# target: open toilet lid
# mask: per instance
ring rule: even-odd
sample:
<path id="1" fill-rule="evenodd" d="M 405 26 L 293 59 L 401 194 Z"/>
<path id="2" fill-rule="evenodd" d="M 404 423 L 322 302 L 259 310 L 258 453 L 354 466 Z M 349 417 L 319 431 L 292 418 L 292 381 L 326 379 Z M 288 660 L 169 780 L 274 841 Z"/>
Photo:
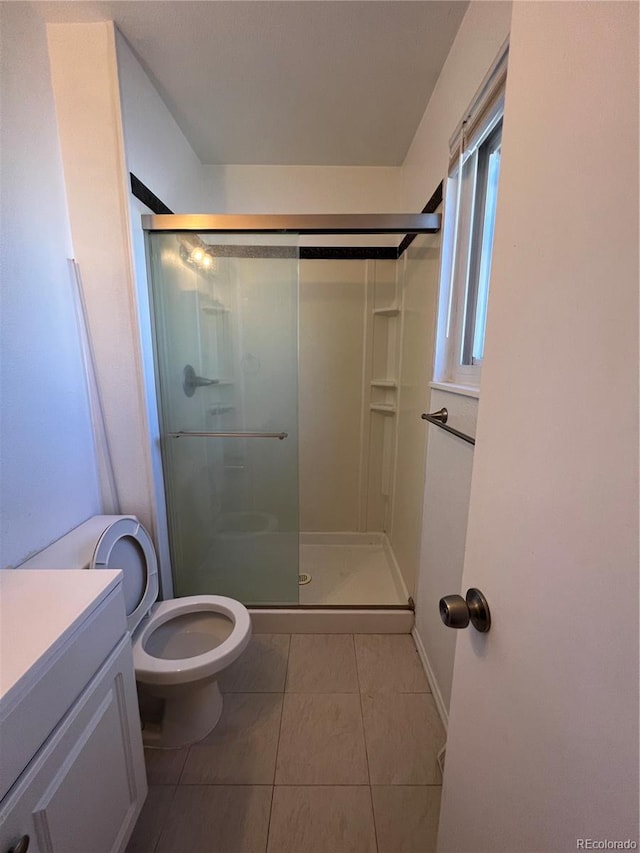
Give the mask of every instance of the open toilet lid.
<path id="1" fill-rule="evenodd" d="M 157 599 L 158 591 L 157 561 L 153 544 L 146 530 L 135 518 L 123 517 L 113 522 L 104 530 L 97 543 L 91 562 L 91 568 L 119 569 L 123 571 L 123 586 L 127 616 L 128 630 L 132 633 Z"/>

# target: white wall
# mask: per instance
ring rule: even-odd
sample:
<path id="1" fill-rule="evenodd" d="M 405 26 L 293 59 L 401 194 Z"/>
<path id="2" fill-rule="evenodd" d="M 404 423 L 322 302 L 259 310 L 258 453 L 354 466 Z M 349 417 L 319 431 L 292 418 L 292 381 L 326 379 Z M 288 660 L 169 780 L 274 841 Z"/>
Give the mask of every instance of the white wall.
<path id="1" fill-rule="evenodd" d="M 213 213 L 205 170 L 123 36 L 116 30 L 116 43 L 120 99 L 127 171 L 133 173 L 167 205 L 176 213 Z"/>
<path id="2" fill-rule="evenodd" d="M 1 569 L 18 564 L 100 510 L 94 446 L 71 283 L 67 260 L 72 254 L 64 184 L 48 62 L 45 26 L 27 4 L 7 4 L 0 6 L 2 46 L 2 191 L 2 279 L 0 323 L 2 395 L 0 513 Z"/>
<path id="3" fill-rule="evenodd" d="M 400 192 L 400 167 L 264 166 L 203 166 L 207 180 L 210 205 L 209 212 L 236 213 L 379 213 L 403 212 Z"/>
<path id="4" fill-rule="evenodd" d="M 265 166 L 203 166 L 209 202 L 208 211 L 223 213 L 327 213 L 384 213 L 403 212 L 400 181 L 401 167 Z M 395 235 L 314 235 L 300 237 L 300 245 L 321 246 L 325 245 L 396 246 L 401 238 Z"/>
<path id="5" fill-rule="evenodd" d="M 427 659 L 441 713 L 446 720 L 453 668 L 455 633 L 445 628 L 439 619 L 438 602 L 442 595 L 460 592 L 473 451 L 471 446 L 428 425 L 422 536 L 416 596 L 416 640 Z M 402 169 L 402 199 L 408 209 L 421 209 L 423 196 L 430 194 L 446 176 L 449 158 L 449 139 L 509 34 L 512 5 L 508 2 L 472 2 L 462 22 Z M 451 393 L 425 390 L 426 405 L 431 412 L 445 406 L 449 413 L 449 424 L 474 436 L 478 399 Z"/>
<path id="6" fill-rule="evenodd" d="M 113 23 L 51 24 L 47 27 L 51 72 L 64 168 L 70 221 L 75 253 L 82 274 L 90 326 L 105 409 L 107 432 L 110 442 L 121 511 L 137 515 L 146 526 L 154 530 L 152 479 L 137 316 L 130 242 L 128 177 L 125 168 Z"/>
<path id="7" fill-rule="evenodd" d="M 416 622 L 414 631 L 417 639 L 428 659 L 434 696 L 442 716 L 446 719 L 450 702 L 457 632 L 446 628 L 439 619 L 438 600 L 447 594 L 460 594 L 464 557 L 474 453 L 473 446 L 435 426 L 425 424 L 427 432 L 427 458 L 422 510 L 422 541 L 419 560 L 419 580 L 416 598 Z M 475 435 L 478 404 L 476 399 L 442 391 L 432 390 L 428 409 L 435 412 L 444 406 L 450 413 L 450 425 L 470 435 Z"/>
<path id="8" fill-rule="evenodd" d="M 463 582 L 483 589 L 492 610 L 493 626 L 487 637 L 460 631 L 456 654 L 439 851 L 564 851 L 577 849 L 576 838 L 638 841 L 638 135 L 638 4 L 621 2 L 549 3 L 514 3 L 490 303 Z"/>

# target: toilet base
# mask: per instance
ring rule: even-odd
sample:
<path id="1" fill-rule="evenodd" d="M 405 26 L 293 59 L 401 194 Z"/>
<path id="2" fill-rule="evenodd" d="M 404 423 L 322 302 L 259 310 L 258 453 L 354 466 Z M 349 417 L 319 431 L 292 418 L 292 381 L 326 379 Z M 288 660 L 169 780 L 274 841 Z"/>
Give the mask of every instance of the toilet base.
<path id="1" fill-rule="evenodd" d="M 213 680 L 197 685 L 189 685 L 187 689 L 183 689 L 178 692 L 171 690 L 169 695 L 161 696 L 162 708 L 158 723 L 145 723 L 142 734 L 144 746 L 159 748 L 178 748 L 187 746 L 203 739 L 214 729 L 220 718 L 223 706 L 223 700 L 217 681 Z M 138 684 L 138 690 L 142 697 L 148 692 L 157 703 L 160 691 L 155 687 L 150 690 L 143 685 Z"/>

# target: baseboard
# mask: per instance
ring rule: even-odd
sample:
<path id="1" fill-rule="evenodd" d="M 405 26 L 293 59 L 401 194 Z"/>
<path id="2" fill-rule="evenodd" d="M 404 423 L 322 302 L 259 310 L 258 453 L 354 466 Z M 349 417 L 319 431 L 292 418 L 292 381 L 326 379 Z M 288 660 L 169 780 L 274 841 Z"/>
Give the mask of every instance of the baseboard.
<path id="1" fill-rule="evenodd" d="M 382 542 L 384 550 L 392 570 L 394 582 L 398 594 L 402 602 L 408 602 L 410 596 L 405 583 L 388 536 L 384 534 Z"/>
<path id="2" fill-rule="evenodd" d="M 448 729 L 448 712 L 444 703 L 443 698 L 423 644 L 415 626 L 411 629 L 411 634 L 413 638 L 428 681 L 430 686 L 437 709 L 446 732 Z"/>

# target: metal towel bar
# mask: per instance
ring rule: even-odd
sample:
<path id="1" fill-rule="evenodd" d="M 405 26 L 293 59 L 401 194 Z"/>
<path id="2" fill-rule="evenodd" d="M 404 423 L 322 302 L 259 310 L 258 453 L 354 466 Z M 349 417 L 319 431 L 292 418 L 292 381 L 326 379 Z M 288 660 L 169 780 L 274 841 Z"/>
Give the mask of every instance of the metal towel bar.
<path id="1" fill-rule="evenodd" d="M 273 433 L 265 432 L 209 432 L 187 431 L 179 431 L 177 432 L 171 432 L 167 433 L 168 437 L 174 438 L 189 437 L 212 437 L 235 438 L 275 438 L 282 440 L 288 437 L 288 432 L 282 432 Z"/>
<path id="2" fill-rule="evenodd" d="M 475 438 L 470 436 L 447 425 L 448 415 L 448 410 L 444 407 L 433 413 L 423 413 L 421 416 L 422 419 L 427 421 L 456 436 L 468 443 L 475 445 Z"/>

